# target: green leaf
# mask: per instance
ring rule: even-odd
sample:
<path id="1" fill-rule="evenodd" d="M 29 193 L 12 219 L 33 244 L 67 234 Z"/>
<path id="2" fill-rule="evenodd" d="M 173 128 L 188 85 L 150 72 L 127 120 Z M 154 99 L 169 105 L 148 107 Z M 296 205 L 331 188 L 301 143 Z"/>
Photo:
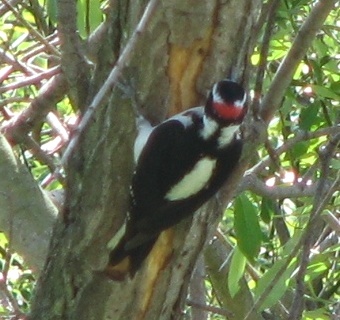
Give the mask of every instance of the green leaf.
<path id="1" fill-rule="evenodd" d="M 312 85 L 312 88 L 313 90 L 319 97 L 324 98 L 329 98 L 337 101 L 340 99 L 340 95 L 335 92 L 332 90 L 324 86 L 316 85 Z"/>
<path id="2" fill-rule="evenodd" d="M 260 216 L 263 222 L 264 222 L 267 224 L 269 224 L 270 223 L 275 211 L 274 208 L 275 205 L 273 200 L 269 198 L 263 196 L 261 204 L 261 209 Z"/>
<path id="3" fill-rule="evenodd" d="M 246 264 L 246 259 L 245 257 L 237 246 L 236 246 L 231 259 L 229 272 L 228 275 L 228 287 L 231 297 L 233 297 L 236 295 L 240 288 L 239 282 L 240 280 L 243 276 Z"/>
<path id="4" fill-rule="evenodd" d="M 309 143 L 304 141 L 297 143 L 291 148 L 290 153 L 291 151 L 291 156 L 295 159 L 301 158 L 301 157 L 306 155 L 307 152 L 309 147 Z"/>
<path id="5" fill-rule="evenodd" d="M 236 198 L 234 209 L 234 213 L 235 217 L 234 224 L 237 241 L 239 247 L 243 254 L 252 262 L 258 254 L 260 249 L 261 243 L 262 235 L 257 215 L 257 211 L 255 207 L 249 199 L 243 194 Z"/>
<path id="6" fill-rule="evenodd" d="M 84 38 L 88 36 L 103 20 L 103 14 L 100 7 L 102 1 L 98 0 L 78 0 L 77 5 L 77 9 L 78 13 L 77 20 L 78 28 L 80 36 Z"/>
<path id="7" fill-rule="evenodd" d="M 50 21 L 54 24 L 58 23 L 57 22 L 57 7 L 56 0 L 47 0 L 47 14 Z"/>
<path id="8" fill-rule="evenodd" d="M 308 129 L 309 131 L 313 124 L 315 124 L 318 118 L 317 116 L 318 114 L 319 108 L 319 104 L 317 103 L 315 103 L 310 106 L 306 108 L 303 108 L 300 114 L 300 128 L 307 131 Z"/>
<path id="9" fill-rule="evenodd" d="M 304 312 L 303 315 L 303 320 L 329 320 L 330 318 L 329 312 L 327 312 L 324 308 L 320 308 L 320 309 L 313 310 Z"/>
<path id="10" fill-rule="evenodd" d="M 329 259 L 329 255 L 325 254 L 320 254 L 315 256 L 314 256 L 312 260 L 308 266 L 307 269 L 305 276 L 305 281 L 312 281 L 317 278 L 324 274 L 331 268 L 331 263 Z"/>
<path id="11" fill-rule="evenodd" d="M 331 167 L 336 170 L 340 170 L 340 160 L 335 159 L 331 159 L 330 164 Z"/>
<path id="12" fill-rule="evenodd" d="M 259 308 L 259 311 L 263 311 L 263 310 L 271 307 L 283 296 L 287 289 L 293 272 L 295 271 L 296 260 L 291 261 L 288 267 L 284 272 L 281 277 L 277 280 L 277 273 L 284 267 L 287 262 L 287 258 L 285 258 L 275 262 L 273 266 L 262 276 L 258 282 L 254 292 L 255 296 L 255 300 L 260 299 L 269 286 L 270 287 L 274 279 L 277 283 L 272 287 L 270 291 L 265 298 L 263 302 Z"/>
<path id="13" fill-rule="evenodd" d="M 334 92 L 340 96 L 340 81 L 336 81 L 338 82 L 334 82 L 330 85 L 330 89 Z"/>

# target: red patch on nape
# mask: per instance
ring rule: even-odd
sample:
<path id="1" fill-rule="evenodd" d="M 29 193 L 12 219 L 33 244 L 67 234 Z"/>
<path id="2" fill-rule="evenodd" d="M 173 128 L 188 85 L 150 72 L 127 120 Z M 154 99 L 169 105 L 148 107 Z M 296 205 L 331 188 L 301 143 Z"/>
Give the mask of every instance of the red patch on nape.
<path id="1" fill-rule="evenodd" d="M 236 107 L 235 105 L 231 104 L 227 104 L 215 102 L 214 104 L 213 102 L 213 107 L 217 114 L 222 118 L 226 120 L 236 120 L 243 117 L 245 111 L 244 108 L 240 107 Z"/>

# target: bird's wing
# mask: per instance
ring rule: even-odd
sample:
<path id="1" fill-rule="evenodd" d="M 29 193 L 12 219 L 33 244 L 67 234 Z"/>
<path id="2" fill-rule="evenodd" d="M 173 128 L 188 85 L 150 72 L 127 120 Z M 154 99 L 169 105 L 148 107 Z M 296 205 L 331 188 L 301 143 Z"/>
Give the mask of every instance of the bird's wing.
<path id="1" fill-rule="evenodd" d="M 192 135 L 185 131 L 189 130 L 183 123 L 175 119 L 173 119 L 163 123 L 155 128 L 150 135 L 146 145 L 140 155 L 134 176 L 133 175 L 132 186 L 133 200 L 137 210 L 146 210 L 146 208 L 156 208 L 160 205 L 169 189 L 172 186 L 182 177 L 185 172 L 189 170 L 193 162 L 192 158 L 194 155 L 193 145 L 186 141 L 193 139 Z"/>

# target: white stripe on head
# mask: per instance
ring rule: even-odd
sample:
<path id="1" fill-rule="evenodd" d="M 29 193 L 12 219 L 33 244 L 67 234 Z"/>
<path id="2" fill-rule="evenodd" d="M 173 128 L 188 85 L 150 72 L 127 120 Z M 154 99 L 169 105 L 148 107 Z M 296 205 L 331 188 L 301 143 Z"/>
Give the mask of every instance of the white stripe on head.
<path id="1" fill-rule="evenodd" d="M 234 106 L 240 108 L 242 108 L 243 107 L 245 103 L 247 98 L 247 94 L 245 92 L 243 99 L 241 100 L 237 100 L 234 102 Z"/>
<path id="2" fill-rule="evenodd" d="M 225 102 L 218 92 L 217 91 L 218 83 L 215 83 L 213 87 L 212 92 L 213 102 L 216 103 L 225 103 Z"/>

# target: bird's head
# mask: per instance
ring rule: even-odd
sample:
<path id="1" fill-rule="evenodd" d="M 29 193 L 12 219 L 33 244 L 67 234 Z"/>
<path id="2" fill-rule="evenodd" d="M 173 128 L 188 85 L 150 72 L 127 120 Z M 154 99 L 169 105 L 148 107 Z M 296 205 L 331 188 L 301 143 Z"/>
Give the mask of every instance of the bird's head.
<path id="1" fill-rule="evenodd" d="M 230 80 L 223 80 L 214 84 L 214 85 L 211 91 L 205 107 L 206 114 L 211 118 L 216 120 L 218 122 L 227 123 L 241 123 L 245 115 L 247 110 L 246 103 L 246 94 L 243 88 L 238 84 Z"/>

